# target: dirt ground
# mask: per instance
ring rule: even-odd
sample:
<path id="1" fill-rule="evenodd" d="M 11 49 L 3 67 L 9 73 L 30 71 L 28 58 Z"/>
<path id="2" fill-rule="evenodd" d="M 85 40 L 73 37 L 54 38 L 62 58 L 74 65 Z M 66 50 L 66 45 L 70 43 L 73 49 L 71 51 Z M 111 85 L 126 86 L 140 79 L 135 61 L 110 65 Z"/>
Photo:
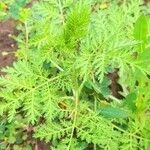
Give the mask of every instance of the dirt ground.
<path id="1" fill-rule="evenodd" d="M 12 37 L 16 35 L 17 34 L 16 27 L 16 23 L 11 19 L 8 20 L 4 22 L 0 22 L 0 68 L 7 66 L 12 65 L 13 61 L 15 60 L 15 56 L 14 53 L 17 49 L 16 43 L 14 39 Z M 0 75 L 4 75 L 4 73 L 0 71 Z"/>

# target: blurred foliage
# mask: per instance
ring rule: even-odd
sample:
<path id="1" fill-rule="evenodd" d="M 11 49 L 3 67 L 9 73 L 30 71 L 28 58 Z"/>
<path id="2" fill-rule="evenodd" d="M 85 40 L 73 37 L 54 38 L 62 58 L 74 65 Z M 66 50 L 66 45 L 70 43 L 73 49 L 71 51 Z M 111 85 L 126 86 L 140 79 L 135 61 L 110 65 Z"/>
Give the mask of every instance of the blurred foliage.
<path id="1" fill-rule="evenodd" d="M 138 149 L 149 150 L 150 142 L 150 129 L 149 131 L 150 115 L 149 111 L 150 105 L 150 82 L 149 78 L 150 70 L 150 60 L 149 29 L 150 25 L 149 20 L 149 16 L 144 9 L 149 10 L 148 6 L 144 6 L 141 0 L 112 1 L 92 0 L 44 0 L 34 3 L 32 10 L 24 6 L 30 1 L 20 0 L 13 1 L 4 1 L 0 2 L 0 11 L 3 11 L 1 19 L 6 19 L 11 16 L 19 22 L 17 28 L 21 32 L 16 39 L 18 46 L 18 51 L 16 52 L 17 60 L 12 67 L 8 67 L 1 69 L 8 74 L 0 79 L 0 84 L 1 88 L 0 93 L 0 113 L 1 117 L 0 130 L 0 135 L 1 149 L 9 149 L 12 145 L 15 150 L 23 149 L 28 150 L 32 149 L 27 142 L 29 137 L 28 132 L 33 132 L 33 138 L 44 140 L 51 143 L 51 149 L 56 150 L 83 150 L 88 148 L 89 144 L 93 146 L 95 150 L 103 149 L 112 150 L 136 150 Z M 121 100 L 113 96 L 110 86 L 115 83 L 107 74 L 112 75 L 117 68 L 118 77 L 115 82 L 123 88 L 119 94 L 123 95 Z"/>
<path id="2" fill-rule="evenodd" d="M 9 18 L 10 17 L 11 17 L 16 20 L 19 20 L 20 12 L 25 6 L 26 8 L 26 5 L 30 2 L 32 1 L 30 0 L 1 0 L 0 3 L 0 20 L 5 20 Z"/>

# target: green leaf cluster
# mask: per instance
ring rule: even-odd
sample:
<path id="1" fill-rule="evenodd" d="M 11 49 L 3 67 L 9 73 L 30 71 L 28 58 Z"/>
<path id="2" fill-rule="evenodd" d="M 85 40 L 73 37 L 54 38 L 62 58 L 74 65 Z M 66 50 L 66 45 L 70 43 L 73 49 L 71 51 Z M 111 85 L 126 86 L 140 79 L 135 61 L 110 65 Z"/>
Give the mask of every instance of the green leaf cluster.
<path id="1" fill-rule="evenodd" d="M 72 0 L 43 0 L 34 4 L 29 15 L 23 16 L 18 27 L 20 33 L 16 40 L 18 43 L 17 60 L 12 67 L 8 67 L 1 69 L 8 75 L 0 78 L 0 115 L 2 115 L 8 124 L 19 120 L 15 117 L 19 114 L 24 118 L 24 124 L 34 127 L 34 137 L 51 143 L 51 149 L 56 150 L 82 150 L 87 149 L 91 144 L 95 150 L 103 149 L 112 150 L 125 150 L 129 149 L 134 150 L 141 149 L 148 150 L 150 143 L 149 118 L 150 94 L 149 77 L 150 69 L 149 44 L 148 46 L 149 32 L 148 28 L 149 17 L 142 14 L 139 0 L 128 0 L 119 5 L 117 1 L 108 2 L 108 8 L 103 10 L 100 7 L 104 2 L 93 0 L 80 0 L 76 1 Z M 124 97 L 120 100 L 114 96 L 111 90 L 111 86 L 115 82 L 107 76 L 116 70 L 119 78 L 114 81 L 122 87 L 120 94 Z"/>
<path id="2" fill-rule="evenodd" d="M 31 2 L 31 0 L 1 0 L 0 5 L 0 20 L 7 20 L 8 18 L 12 18 L 16 20 L 20 20 L 20 13 L 21 13 L 23 8 L 25 8 L 27 4 Z"/>

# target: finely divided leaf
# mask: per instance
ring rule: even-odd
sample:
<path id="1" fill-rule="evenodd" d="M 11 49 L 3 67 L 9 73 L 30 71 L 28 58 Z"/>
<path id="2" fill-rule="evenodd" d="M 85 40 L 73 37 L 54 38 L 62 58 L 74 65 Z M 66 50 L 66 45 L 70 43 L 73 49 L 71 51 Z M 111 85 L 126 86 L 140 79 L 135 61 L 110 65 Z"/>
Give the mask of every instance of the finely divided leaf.
<path id="1" fill-rule="evenodd" d="M 82 9 L 77 5 L 71 12 L 68 16 L 65 27 L 64 33 L 64 37 L 65 43 L 70 45 L 70 43 L 75 44 L 73 43 L 77 41 L 75 40 L 78 40 L 86 35 L 87 30 L 90 19 L 90 14 L 89 7 L 85 6 L 82 7 Z"/>

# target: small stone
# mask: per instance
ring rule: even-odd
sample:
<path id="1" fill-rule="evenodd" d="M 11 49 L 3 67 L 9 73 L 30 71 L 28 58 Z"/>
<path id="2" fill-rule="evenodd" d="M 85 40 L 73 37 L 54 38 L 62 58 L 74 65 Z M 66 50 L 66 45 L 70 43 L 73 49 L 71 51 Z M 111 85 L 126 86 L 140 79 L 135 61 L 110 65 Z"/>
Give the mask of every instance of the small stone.
<path id="1" fill-rule="evenodd" d="M 8 37 L 12 37 L 12 34 L 8 34 Z"/>
<path id="2" fill-rule="evenodd" d="M 8 52 L 4 51 L 0 54 L 2 54 L 2 56 L 7 56 L 8 54 Z"/>
<path id="3" fill-rule="evenodd" d="M 14 44 L 11 44 L 11 47 L 14 47 Z"/>

